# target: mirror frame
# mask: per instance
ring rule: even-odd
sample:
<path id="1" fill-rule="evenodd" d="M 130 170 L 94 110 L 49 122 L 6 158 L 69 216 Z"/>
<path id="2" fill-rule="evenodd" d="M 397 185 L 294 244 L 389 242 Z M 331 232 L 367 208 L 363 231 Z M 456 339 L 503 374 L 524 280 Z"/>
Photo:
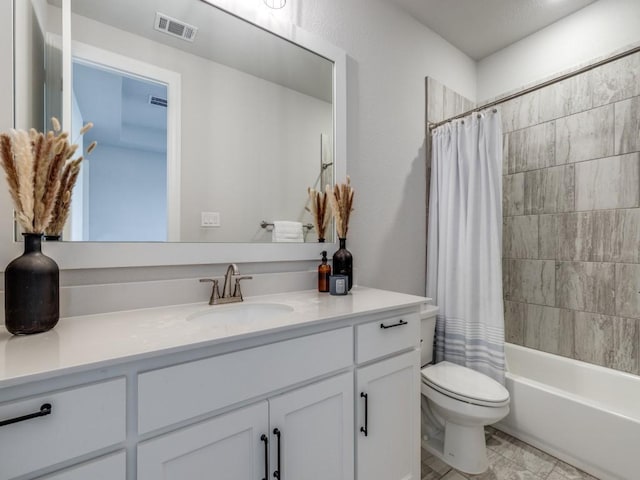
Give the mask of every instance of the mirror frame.
<path id="1" fill-rule="evenodd" d="M 112 242 L 52 242 L 45 245 L 45 253 L 57 262 L 61 270 L 103 268 L 165 266 L 228 263 L 252 263 L 317 260 L 321 250 L 336 250 L 337 240 L 330 243 L 184 243 Z M 325 40 L 290 23 L 280 20 L 271 14 L 230 0 L 192 0 L 207 3 L 245 21 L 326 58 L 334 63 L 333 82 L 334 121 L 333 125 L 335 180 L 342 183 L 346 178 L 347 135 L 346 128 L 346 53 Z M 7 222 L 0 240 L 0 259 L 5 265 L 21 253 L 22 243 L 13 241 L 13 229 L 9 223 L 13 217 L 11 203 L 6 186 L 0 200 L 0 210 Z M 63 0 L 63 85 L 70 85 L 71 71 L 71 0 Z M 12 123 L 15 124 L 15 73 L 11 67 L 13 87 L 13 102 Z M 71 104 L 67 101 L 64 105 L 69 111 L 63 111 L 63 119 L 69 119 Z M 13 33 L 14 23 L 13 1 L 12 6 L 11 24 Z M 11 51 L 15 62 L 15 42 Z M 334 239 L 338 238 L 334 231 Z"/>

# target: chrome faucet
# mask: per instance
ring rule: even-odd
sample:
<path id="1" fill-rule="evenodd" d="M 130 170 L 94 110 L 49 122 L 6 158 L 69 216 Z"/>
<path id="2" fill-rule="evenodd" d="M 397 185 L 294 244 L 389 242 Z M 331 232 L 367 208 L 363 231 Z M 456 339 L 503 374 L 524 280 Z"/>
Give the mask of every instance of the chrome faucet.
<path id="1" fill-rule="evenodd" d="M 218 279 L 200 279 L 200 282 L 213 282 L 212 293 L 209 301 L 209 305 L 225 304 L 229 303 L 242 302 L 243 298 L 240 284 L 241 280 L 252 279 L 252 276 L 240 276 L 238 268 L 236 264 L 230 264 L 226 270 L 222 292 L 222 296 L 220 295 Z M 231 284 L 232 280 L 236 280 L 232 291 Z"/>

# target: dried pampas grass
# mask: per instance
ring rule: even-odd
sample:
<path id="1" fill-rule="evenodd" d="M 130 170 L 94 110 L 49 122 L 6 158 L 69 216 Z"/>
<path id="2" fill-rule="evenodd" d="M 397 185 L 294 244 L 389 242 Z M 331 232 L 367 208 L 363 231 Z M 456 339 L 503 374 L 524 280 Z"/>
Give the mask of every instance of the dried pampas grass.
<path id="1" fill-rule="evenodd" d="M 337 184 L 332 188 L 329 186 L 326 187 L 326 193 L 329 198 L 329 200 L 333 214 L 336 220 L 336 229 L 339 238 L 346 238 L 348 230 L 350 215 L 353 210 L 354 191 L 350 184 L 350 177 L 347 175 L 347 183 Z"/>
<path id="2" fill-rule="evenodd" d="M 324 192 L 318 191 L 312 188 L 308 188 L 308 193 L 311 205 L 311 212 L 313 216 L 318 239 L 323 241 L 325 238 L 325 232 L 331 218 L 331 212 L 329 205 L 328 195 Z"/>
<path id="3" fill-rule="evenodd" d="M 5 172 L 10 193 L 19 223 L 24 233 L 44 233 L 53 219 L 62 185 L 61 181 L 66 170 L 73 167 L 79 170 L 80 159 L 71 160 L 78 147 L 69 143 L 69 135 L 65 132 L 59 133 L 61 129 L 58 120 L 53 117 L 52 122 L 53 130 L 44 134 L 32 129 L 28 132 L 23 130 L 12 130 L 8 133 L 0 133 L 0 162 Z M 84 134 L 93 125 L 88 123 L 80 133 Z"/>

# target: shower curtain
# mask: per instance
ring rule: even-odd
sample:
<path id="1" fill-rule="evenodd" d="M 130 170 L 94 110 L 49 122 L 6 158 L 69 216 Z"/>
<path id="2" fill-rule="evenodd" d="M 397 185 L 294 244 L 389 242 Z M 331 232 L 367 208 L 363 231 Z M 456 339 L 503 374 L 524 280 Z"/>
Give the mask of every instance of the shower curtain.
<path id="1" fill-rule="evenodd" d="M 432 137 L 432 165 L 428 224 L 427 293 L 440 308 L 436 326 L 436 362 L 445 360 L 474 369 L 504 383 L 504 325 L 501 258 L 502 242 L 502 135 L 500 113 L 494 110 L 450 122 L 435 130 Z"/>

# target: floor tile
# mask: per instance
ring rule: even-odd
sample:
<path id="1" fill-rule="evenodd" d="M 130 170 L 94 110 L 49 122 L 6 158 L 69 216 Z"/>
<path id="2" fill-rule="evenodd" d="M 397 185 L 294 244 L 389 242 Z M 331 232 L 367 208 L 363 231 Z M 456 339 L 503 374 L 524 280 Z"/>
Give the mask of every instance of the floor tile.
<path id="1" fill-rule="evenodd" d="M 441 480 L 443 475 L 437 472 L 436 472 L 429 467 L 423 463 L 422 462 L 421 471 L 421 480 Z M 565 479 L 560 479 L 563 480 Z"/>
<path id="2" fill-rule="evenodd" d="M 486 472 L 476 475 L 469 474 L 453 469 L 433 455 L 423 450 L 422 455 L 422 475 L 421 480 L 599 480 L 594 477 L 493 427 L 486 427 L 485 432 L 489 467 Z"/>
<path id="3" fill-rule="evenodd" d="M 441 475 L 443 475 L 447 473 L 451 470 L 451 466 L 450 466 L 442 460 L 424 449 L 422 449 L 422 464 L 426 466 L 430 469 Z"/>
<path id="4" fill-rule="evenodd" d="M 521 466 L 526 470 L 544 478 L 553 470 L 556 462 L 555 458 L 525 443 L 515 439 L 514 448 L 509 450 L 507 458 Z"/>
<path id="5" fill-rule="evenodd" d="M 442 480 L 465 480 L 465 477 L 460 474 L 460 473 L 453 470 L 452 471 L 448 473 L 445 477 L 442 478 Z"/>
<path id="6" fill-rule="evenodd" d="M 555 466 L 547 480 L 597 480 L 596 478 L 560 460 L 558 460 Z"/>

